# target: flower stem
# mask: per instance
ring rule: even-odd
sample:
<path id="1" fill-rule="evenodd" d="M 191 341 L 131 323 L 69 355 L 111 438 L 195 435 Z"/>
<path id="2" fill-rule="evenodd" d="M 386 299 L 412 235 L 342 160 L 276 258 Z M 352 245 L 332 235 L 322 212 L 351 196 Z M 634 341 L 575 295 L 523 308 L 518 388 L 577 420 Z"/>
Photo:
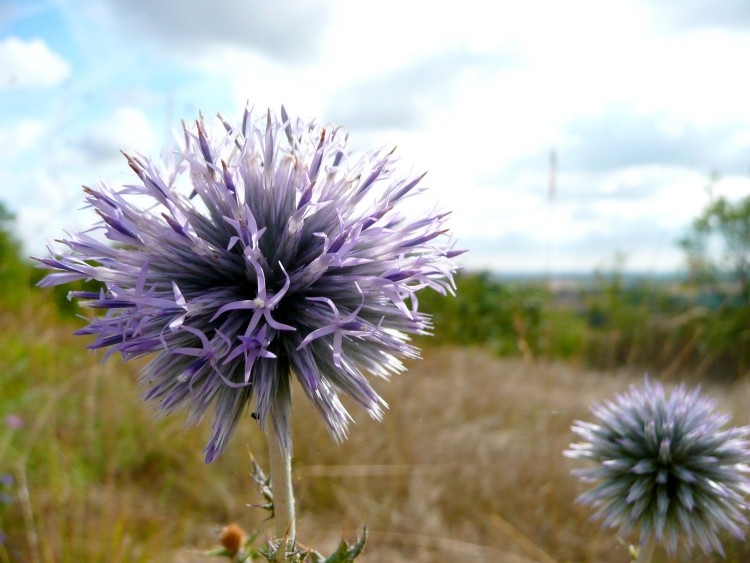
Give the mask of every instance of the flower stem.
<path id="1" fill-rule="evenodd" d="M 638 547 L 637 560 L 636 558 L 635 563 L 650 563 L 652 560 L 656 544 L 656 539 L 654 534 L 652 532 L 644 542 L 642 537 Z"/>
<path id="2" fill-rule="evenodd" d="M 287 556 L 294 548 L 296 532 L 294 498 L 292 489 L 291 470 L 291 457 L 287 452 L 283 451 L 277 439 L 273 424 L 272 417 L 269 417 L 267 436 L 269 450 L 270 476 L 273 495 L 274 521 L 277 538 L 282 540 L 283 558 L 278 561 L 289 561 Z"/>

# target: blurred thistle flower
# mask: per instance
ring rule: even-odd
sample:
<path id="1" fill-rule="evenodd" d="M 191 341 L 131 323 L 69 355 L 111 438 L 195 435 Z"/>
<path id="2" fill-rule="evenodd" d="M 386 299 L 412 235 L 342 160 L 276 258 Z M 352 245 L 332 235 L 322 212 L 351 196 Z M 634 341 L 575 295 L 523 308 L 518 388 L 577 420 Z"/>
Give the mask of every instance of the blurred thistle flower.
<path id="1" fill-rule="evenodd" d="M 745 537 L 741 526 L 748 523 L 742 511 L 748 508 L 750 445 L 747 438 L 750 433 L 749 427 L 727 427 L 731 417 L 715 412 L 715 402 L 701 395 L 700 388 L 689 393 L 680 385 L 667 396 L 661 384 L 646 379 L 642 388 L 631 386 L 629 393 L 617 395 L 615 400 L 591 407 L 596 423 L 576 421 L 572 429 L 585 441 L 571 445 L 565 453 L 568 457 L 593 461 L 597 466 L 573 471 L 584 482 L 597 484 L 579 497 L 579 501 L 597 508 L 594 518 L 603 519 L 606 527 L 618 527 L 623 534 L 640 524 L 641 545 L 653 538 L 673 554 L 681 538 L 690 548 L 697 542 L 705 552 L 723 551 L 718 535 L 721 530 L 727 530 L 740 539 Z"/>
<path id="2" fill-rule="evenodd" d="M 12 430 L 16 430 L 22 428 L 24 424 L 23 420 L 18 416 L 14 414 L 8 414 L 5 419 L 5 423 L 6 427 Z"/>
<path id="3" fill-rule="evenodd" d="M 239 125 L 222 121 L 226 133 L 211 141 L 201 115 L 194 129 L 184 128 L 185 146 L 161 166 L 146 157 L 125 155 L 138 180 L 133 186 L 84 188 L 88 204 L 102 217 L 97 226 L 115 246 L 82 232 L 59 242 L 68 247 L 64 255 L 37 259 L 53 271 L 39 285 L 50 286 L 89 278 L 103 283 L 101 292 L 73 291 L 69 296 L 89 307 L 108 311 L 77 333 L 96 336 L 89 349 L 109 348 L 105 357 L 118 351 L 125 360 L 156 353 L 141 373 L 145 400 L 157 402 L 162 413 L 188 409 L 187 423 L 198 423 L 214 403 L 213 431 L 205 450 L 207 463 L 220 454 L 254 395 L 253 416 L 263 428 L 270 417 L 281 447 L 289 452 L 290 377 L 292 372 L 336 439 L 344 440 L 351 417 L 338 398 L 338 391 L 348 395 L 379 420 L 386 403 L 373 389 L 363 373 L 384 377 L 404 370 L 401 359 L 418 357 L 418 349 L 408 343 L 409 334 L 425 334 L 431 326 L 428 316 L 418 312 L 417 291 L 429 287 L 442 293 L 453 292 L 452 244 L 444 226 L 446 214 L 431 212 L 409 222 L 399 211 L 405 201 L 418 192 L 421 178 L 399 175 L 392 152 L 372 151 L 350 162 L 344 131 L 288 118 L 283 106 L 280 120 L 269 112 L 266 120 L 255 120 L 248 109 Z"/>

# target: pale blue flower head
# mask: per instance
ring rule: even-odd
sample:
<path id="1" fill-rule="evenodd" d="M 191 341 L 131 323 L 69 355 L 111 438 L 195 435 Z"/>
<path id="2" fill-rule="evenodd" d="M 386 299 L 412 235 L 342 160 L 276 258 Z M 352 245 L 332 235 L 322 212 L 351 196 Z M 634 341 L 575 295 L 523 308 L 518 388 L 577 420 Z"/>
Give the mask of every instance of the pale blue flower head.
<path id="1" fill-rule="evenodd" d="M 101 218 L 97 227 L 112 244 L 85 232 L 64 239 L 65 253 L 39 260 L 54 271 L 40 285 L 50 286 L 84 278 L 102 282 L 101 292 L 71 292 L 71 297 L 94 309 L 106 310 L 104 316 L 94 316 L 80 333 L 96 336 L 90 347 L 119 353 L 124 359 L 152 356 L 140 376 L 146 400 L 154 402 L 163 413 L 186 408 L 189 422 L 199 422 L 213 406 L 213 431 L 205 451 L 208 463 L 221 453 L 245 409 L 250 409 L 262 428 L 271 416 L 282 447 L 289 449 L 290 379 L 293 374 L 336 440 L 345 438 L 350 415 L 339 400 L 339 392 L 348 395 L 378 419 L 386 403 L 372 388 L 365 374 L 386 377 L 404 369 L 402 359 L 419 356 L 407 335 L 427 333 L 430 319 L 418 310 L 417 292 L 428 287 L 443 293 L 453 291 L 453 244 L 445 227 L 446 214 L 428 210 L 409 220 L 403 212 L 404 202 L 421 192 L 420 177 L 403 174 L 392 151 L 375 150 L 355 159 L 347 149 L 345 131 L 289 118 L 282 107 L 280 119 L 270 113 L 257 120 L 248 109 L 237 125 L 222 120 L 223 133 L 211 136 L 202 117 L 193 128 L 185 128 L 184 146 L 159 164 L 145 157 L 125 155 L 136 180 L 131 186 L 84 188 L 88 203 Z"/>
<path id="2" fill-rule="evenodd" d="M 653 535 L 671 554 L 681 542 L 691 548 L 697 542 L 706 554 L 714 550 L 724 554 L 718 534 L 724 529 L 739 538 L 744 538 L 743 527 L 748 523 L 744 511 L 748 508 L 750 447 L 748 427 L 729 427 L 730 416 L 716 412 L 714 402 L 701 394 L 699 389 L 689 392 L 681 385 L 667 394 L 661 384 L 646 379 L 641 389 L 632 385 L 629 392 L 591 408 L 596 421 L 592 423 L 576 421 L 572 429 L 583 441 L 570 446 L 566 456 L 593 462 L 595 466 L 574 470 L 581 480 L 595 486 L 579 497 L 580 501 L 598 509 L 593 518 L 602 519 L 605 526 L 619 528 L 624 534 L 639 526 L 643 541 Z"/>

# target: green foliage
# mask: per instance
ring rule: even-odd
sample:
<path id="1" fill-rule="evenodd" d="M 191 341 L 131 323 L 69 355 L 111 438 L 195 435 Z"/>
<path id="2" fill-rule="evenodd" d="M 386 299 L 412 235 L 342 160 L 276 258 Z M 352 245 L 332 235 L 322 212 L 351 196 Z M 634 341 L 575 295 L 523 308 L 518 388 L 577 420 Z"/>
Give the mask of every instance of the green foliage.
<path id="1" fill-rule="evenodd" d="M 0 303 L 15 307 L 23 301 L 23 293 L 27 290 L 29 266 L 21 257 L 21 247 L 13 232 L 14 228 L 15 217 L 0 201 Z"/>
<path id="2" fill-rule="evenodd" d="M 678 329 L 696 342 L 688 352 L 704 371 L 708 368 L 723 373 L 725 377 L 735 378 L 745 375 L 750 369 L 750 244 L 750 195 L 733 202 L 724 197 L 712 197 L 711 185 L 717 180 L 715 174 L 707 190 L 711 198 L 709 204 L 694 221 L 690 233 L 679 242 L 685 253 L 690 276 L 686 287 L 694 297 L 694 314 Z"/>
<path id="3" fill-rule="evenodd" d="M 340 542 L 338 547 L 334 553 L 323 561 L 326 563 L 352 563 L 362 552 L 366 543 L 367 533 L 367 528 L 364 526 L 362 535 L 357 538 L 354 544 L 350 545 L 343 539 Z"/>
<path id="4" fill-rule="evenodd" d="M 72 291 L 88 291 L 97 292 L 101 289 L 101 284 L 94 280 L 79 280 L 60 285 L 40 290 L 47 294 L 47 299 L 52 302 L 62 317 L 67 317 L 83 314 L 79 304 L 68 298 L 68 294 Z M 33 289 L 37 284 L 49 271 L 37 268 L 29 268 L 28 279 L 28 283 Z"/>
<path id="5" fill-rule="evenodd" d="M 362 535 L 357 538 L 352 545 L 342 538 L 337 548 L 330 556 L 326 557 L 312 548 L 300 548 L 289 560 L 293 563 L 353 563 L 356 558 L 363 553 L 367 536 L 367 530 L 365 525 Z M 259 551 L 269 562 L 281 561 L 284 560 L 278 552 L 278 548 L 274 545 L 270 545 L 265 549 Z"/>
<path id="6" fill-rule="evenodd" d="M 549 295 L 542 288 L 529 285 L 503 283 L 486 272 L 476 273 L 462 273 L 456 277 L 457 290 L 456 296 L 446 298 L 433 292 L 420 293 L 420 308 L 432 315 L 435 328 L 433 342 L 442 344 L 487 346 L 501 355 L 511 355 L 519 352 L 519 343 L 524 342 L 533 351 L 541 349 L 543 314 Z"/>
<path id="7" fill-rule="evenodd" d="M 574 360 L 595 368 L 613 370 L 626 366 L 667 374 L 678 372 L 716 379 L 735 380 L 750 371 L 750 309 L 737 291 L 725 286 L 687 287 L 677 281 L 628 277 L 623 273 L 621 261 L 615 261 L 615 267 L 610 272 L 598 271 L 591 281 L 581 280 L 553 290 L 541 282 L 505 283 L 487 273 L 464 273 L 457 277 L 457 296 L 445 298 L 429 293 L 420 299 L 420 308 L 434 316 L 435 336 L 422 342 L 428 344 L 484 347 L 502 356 L 521 355 L 526 359 L 541 358 Z"/>
<path id="8" fill-rule="evenodd" d="M 21 245 L 14 233 L 16 217 L 0 202 L 0 307 L 12 311 L 21 311 L 24 306 L 29 304 L 32 292 L 36 292 L 36 284 L 47 274 L 45 270 L 37 268 L 23 255 Z M 46 294 L 45 299 L 53 302 L 62 317 L 73 316 L 81 312 L 77 304 L 70 301 L 67 297 L 70 291 L 98 291 L 100 286 L 99 282 L 83 280 L 41 290 Z"/>
<path id="9" fill-rule="evenodd" d="M 555 294 L 542 282 L 521 282 L 505 283 L 488 272 L 470 273 L 463 272 L 456 277 L 457 290 L 455 296 L 445 297 L 429 292 L 420 296 L 420 308 L 432 315 L 435 327 L 434 336 L 424 344 L 445 344 L 461 346 L 483 346 L 502 356 L 522 355 L 527 358 L 542 357 L 565 359 L 575 359 L 581 355 L 585 345 L 587 325 L 585 320 L 577 311 L 555 305 Z"/>
<path id="10" fill-rule="evenodd" d="M 586 345 L 589 329 L 585 319 L 575 310 L 569 308 L 550 305 L 544 312 L 543 338 L 539 351 L 544 357 L 557 359 L 574 360 L 580 360 Z"/>
<path id="11" fill-rule="evenodd" d="M 267 546 L 258 548 L 254 545 L 261 535 L 260 529 L 255 531 L 247 537 L 240 548 L 236 551 L 225 547 L 219 547 L 205 552 L 205 556 L 227 558 L 233 563 L 247 563 L 251 561 L 264 560 L 269 562 L 286 561 L 293 563 L 353 563 L 356 558 L 361 555 L 364 549 L 367 537 L 367 529 L 365 525 L 361 534 L 352 545 L 342 538 L 337 548 L 330 556 L 326 557 L 316 550 L 306 547 L 301 547 L 286 557 L 279 551 L 281 542 L 268 541 Z"/>
<path id="12" fill-rule="evenodd" d="M 694 220 L 691 232 L 679 242 L 686 254 L 688 268 L 691 275 L 691 281 L 699 285 L 708 285 L 715 284 L 725 279 L 738 284 L 743 297 L 750 297 L 750 195 L 735 202 L 731 201 L 724 197 L 713 198 L 700 215 Z M 715 246 L 718 252 L 711 252 Z"/>
<path id="13" fill-rule="evenodd" d="M 584 359 L 587 364 L 602 368 L 616 368 L 624 365 L 628 362 L 648 368 L 648 362 L 644 365 L 644 358 L 649 356 L 652 351 L 647 346 L 653 342 L 653 334 L 649 334 L 648 327 L 650 320 L 662 310 L 664 304 L 661 300 L 662 294 L 654 282 L 647 280 L 634 280 L 626 282 L 621 269 L 622 264 L 617 260 L 615 268 L 611 273 L 597 272 L 592 286 L 581 290 L 581 298 L 587 329 L 584 347 Z"/>

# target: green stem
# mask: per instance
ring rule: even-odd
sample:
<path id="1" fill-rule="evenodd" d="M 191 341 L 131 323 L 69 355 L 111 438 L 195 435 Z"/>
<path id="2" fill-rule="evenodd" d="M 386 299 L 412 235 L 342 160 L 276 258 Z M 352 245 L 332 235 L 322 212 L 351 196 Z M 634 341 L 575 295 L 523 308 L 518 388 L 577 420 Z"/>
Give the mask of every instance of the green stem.
<path id="1" fill-rule="evenodd" d="M 294 500 L 291 475 L 291 456 L 282 450 L 275 433 L 272 417 L 269 417 L 267 436 L 269 450 L 270 476 L 273 495 L 274 520 L 277 539 L 285 540 L 280 547 L 280 556 L 283 552 L 283 557 L 279 561 L 290 561 L 287 555 L 294 550 L 296 533 Z"/>
<path id="2" fill-rule="evenodd" d="M 634 563 L 650 563 L 652 560 L 656 545 L 655 535 L 651 533 L 645 543 L 642 537 L 639 543 L 637 557 Z"/>

